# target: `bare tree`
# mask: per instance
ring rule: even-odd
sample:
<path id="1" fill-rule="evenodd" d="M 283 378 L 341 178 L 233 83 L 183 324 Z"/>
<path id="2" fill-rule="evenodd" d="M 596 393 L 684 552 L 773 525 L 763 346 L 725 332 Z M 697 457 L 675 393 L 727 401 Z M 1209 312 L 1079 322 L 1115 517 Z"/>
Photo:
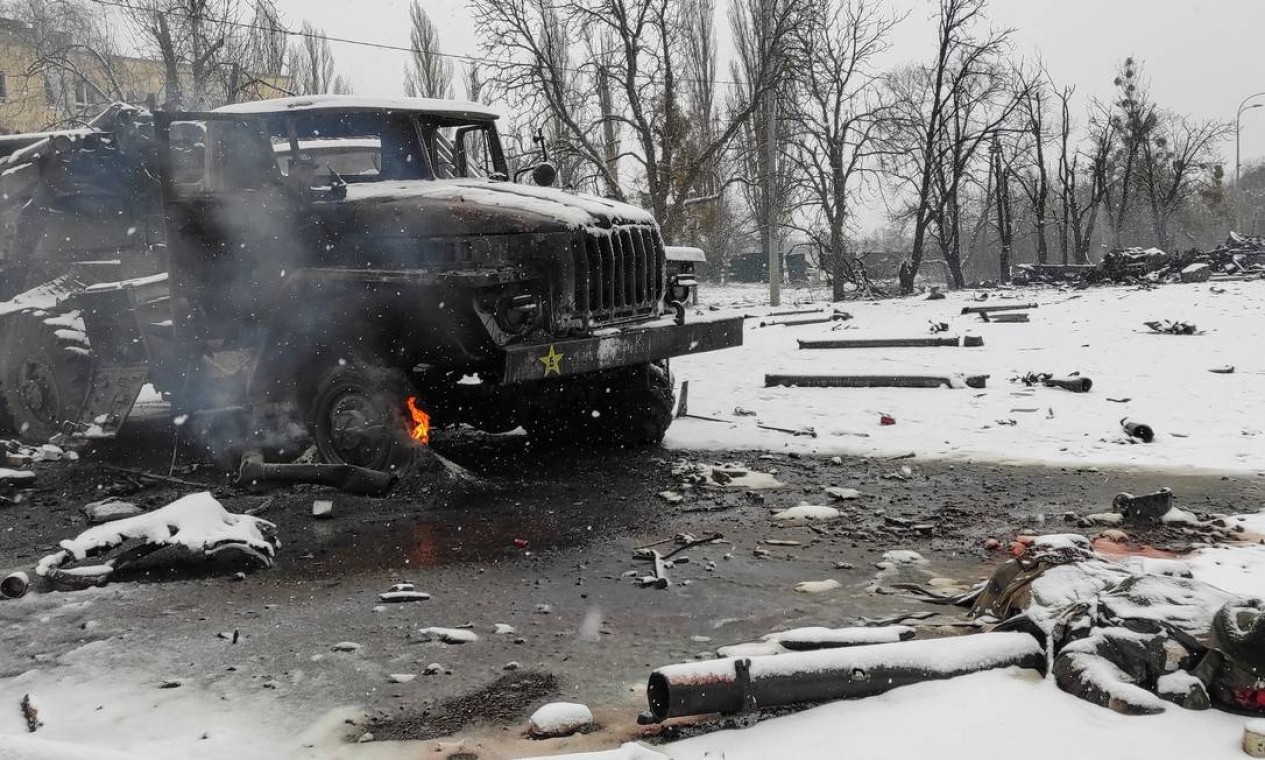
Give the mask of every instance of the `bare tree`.
<path id="1" fill-rule="evenodd" d="M 1060 124 L 1058 178 L 1060 241 L 1064 264 L 1069 263 L 1069 247 L 1077 264 L 1089 264 L 1089 251 L 1094 238 L 1100 209 L 1104 207 L 1106 194 L 1109 186 L 1109 162 L 1117 141 L 1116 122 L 1105 114 L 1090 121 L 1086 142 L 1087 148 L 1077 148 L 1070 139 L 1074 129 L 1070 104 L 1075 88 L 1065 87 L 1057 93 L 1060 103 Z"/>
<path id="2" fill-rule="evenodd" d="M 1213 175 L 1214 145 L 1233 133 L 1230 125 L 1213 121 L 1197 121 L 1185 116 L 1171 113 L 1160 113 L 1152 137 L 1140 146 L 1139 179 L 1148 202 L 1152 230 L 1158 247 L 1171 250 L 1174 242 L 1171 226 L 1177 215 L 1195 202 Z"/>
<path id="3" fill-rule="evenodd" d="M 1025 138 L 1021 156 L 1026 165 L 1013 176 L 1027 200 L 1036 240 L 1036 257 L 1039 264 L 1047 264 L 1049 256 L 1048 227 L 1051 215 L 1050 208 L 1051 184 L 1047 153 L 1047 148 L 1052 138 L 1049 129 L 1049 110 L 1050 88 L 1047 74 L 1043 71 L 1039 74 L 1030 76 L 1021 72 L 1017 73 L 1015 81 L 1018 91 L 1018 128 Z"/>
<path id="4" fill-rule="evenodd" d="M 336 65 L 330 42 L 322 31 L 306 20 L 301 27 L 301 35 L 290 51 L 287 71 L 294 93 L 300 95 L 339 94 L 349 94 L 352 90 L 347 81 L 341 76 L 336 74 Z"/>
<path id="5" fill-rule="evenodd" d="M 848 283 L 869 294 L 873 289 L 860 259 L 848 250 L 847 235 L 856 190 L 863 172 L 869 171 L 881 149 L 876 138 L 889 110 L 878 99 L 879 78 L 874 69 L 875 59 L 888 48 L 888 36 L 897 19 L 884 15 L 866 0 L 839 0 L 818 6 L 797 31 L 801 58 L 788 107 L 793 133 L 786 150 L 792 165 L 800 221 L 794 225 L 808 236 L 819 254 L 820 263 L 830 275 L 835 301 L 844 299 Z"/>
<path id="6" fill-rule="evenodd" d="M 100 111 L 103 104 L 127 99 L 133 95 L 137 84 L 119 63 L 118 45 L 105 12 L 101 7 L 77 0 L 18 0 L 5 6 L 4 10 L 25 24 L 22 34 L 33 52 L 25 70 L 19 73 L 31 82 L 42 79 L 44 88 L 31 87 L 32 96 L 46 101 L 51 111 L 48 127 L 77 123 Z"/>
<path id="7" fill-rule="evenodd" d="M 681 75 L 682 36 L 677 2 L 667 0 L 474 0 L 473 9 L 497 88 L 513 100 L 539 98 L 563 128 L 572 150 L 621 198 L 628 197 L 624 185 L 613 176 L 599 124 L 613 115 L 629 136 L 629 144 L 619 157 L 637 166 L 644 199 L 659 220 L 669 241 L 682 229 L 686 209 L 693 204 L 716 155 L 726 147 L 757 106 L 760 98 L 777 84 L 790 61 L 782 54 L 763 59 L 749 85 L 750 96 L 716 125 L 712 138 L 701 150 L 681 151 L 691 126 L 682 109 Z M 611 85 L 614 114 L 602 114 L 589 95 L 578 107 L 570 107 L 568 77 L 582 68 L 586 77 L 594 76 L 595 63 L 565 68 L 549 38 L 542 34 L 548 15 L 556 14 L 571 33 L 565 40 L 610 38 L 613 44 L 609 61 L 603 64 Z M 805 0 L 779 0 L 765 28 L 777 52 L 787 42 L 791 26 Z"/>
<path id="8" fill-rule="evenodd" d="M 1104 189 L 1104 206 L 1112 226 L 1112 243 L 1114 248 L 1122 247 L 1124 233 L 1138 181 L 1137 176 L 1139 159 L 1145 146 L 1149 144 L 1158 123 L 1157 106 L 1150 100 L 1147 82 L 1142 76 L 1140 63 L 1129 57 L 1119 67 L 1114 83 L 1117 90 L 1116 98 L 1109 113 L 1117 140 L 1108 165 L 1109 180 Z"/>
<path id="9" fill-rule="evenodd" d="M 411 28 L 410 34 L 411 58 L 405 77 L 404 86 L 406 94 L 412 97 L 453 98 L 453 65 L 442 55 L 438 31 L 417 0 L 412 0 L 409 11 Z"/>
<path id="10" fill-rule="evenodd" d="M 935 230 L 955 283 L 961 285 L 961 190 L 970 164 L 982 142 L 1014 106 L 993 109 L 1002 80 L 997 74 L 1010 32 L 989 30 L 981 35 L 976 32 L 985 19 L 987 0 L 938 0 L 937 54 L 932 64 L 904 69 L 889 79 L 891 94 L 900 110 L 898 118 L 892 121 L 891 150 L 903 157 L 887 166 L 913 199 L 905 214 L 913 225 L 911 258 L 900 268 L 901 292 L 910 293 L 922 264 L 929 233 Z"/>
<path id="11" fill-rule="evenodd" d="M 478 103 L 482 101 L 485 83 L 477 63 L 472 61 L 468 63 L 464 71 L 463 78 L 464 87 L 467 100 Z"/>

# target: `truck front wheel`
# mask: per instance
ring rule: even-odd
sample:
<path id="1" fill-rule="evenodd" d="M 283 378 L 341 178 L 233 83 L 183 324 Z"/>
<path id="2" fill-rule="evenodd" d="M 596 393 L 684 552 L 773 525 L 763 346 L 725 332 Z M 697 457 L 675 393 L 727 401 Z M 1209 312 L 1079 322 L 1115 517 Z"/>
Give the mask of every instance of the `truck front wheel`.
<path id="1" fill-rule="evenodd" d="M 582 443 L 603 446 L 628 447 L 659 444 L 671 423 L 674 400 L 673 380 L 667 361 L 630 366 L 596 379 L 575 379 L 552 389 L 543 402 L 535 405 L 526 426 L 534 442 L 548 446 Z"/>
<path id="2" fill-rule="evenodd" d="M 11 314 L 0 321 L 0 407 L 0 427 L 31 443 L 45 443 L 57 432 L 63 422 L 77 419 L 85 400 L 91 380 L 92 358 L 85 336 L 75 323 L 74 315 L 42 311 Z"/>
<path id="3" fill-rule="evenodd" d="M 384 472 L 398 471 L 410 464 L 417 445 L 411 433 L 416 427 L 407 410 L 413 389 L 406 376 L 399 371 L 377 367 L 347 364 L 330 369 L 319 381 L 309 406 L 309 423 L 318 450 L 325 462 L 336 464 L 348 464 Z"/>

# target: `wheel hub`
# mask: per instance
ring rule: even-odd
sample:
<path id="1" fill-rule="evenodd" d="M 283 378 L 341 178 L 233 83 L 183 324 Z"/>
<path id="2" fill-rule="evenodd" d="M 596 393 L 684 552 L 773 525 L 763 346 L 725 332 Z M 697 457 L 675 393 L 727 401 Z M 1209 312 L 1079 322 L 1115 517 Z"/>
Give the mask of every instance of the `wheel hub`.
<path id="1" fill-rule="evenodd" d="M 391 415 L 378 401 L 359 391 L 349 391 L 338 397 L 330 407 L 328 422 L 330 434 L 329 438 L 336 454 L 346 463 L 370 468 L 390 447 L 393 433 L 390 429 Z"/>

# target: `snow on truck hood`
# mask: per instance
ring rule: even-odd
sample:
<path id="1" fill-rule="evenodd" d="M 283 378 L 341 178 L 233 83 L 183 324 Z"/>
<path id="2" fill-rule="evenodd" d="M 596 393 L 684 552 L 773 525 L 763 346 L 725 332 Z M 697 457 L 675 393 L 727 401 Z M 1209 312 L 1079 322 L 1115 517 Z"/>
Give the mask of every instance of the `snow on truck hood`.
<path id="1" fill-rule="evenodd" d="M 477 180 L 414 180 L 407 181 L 352 184 L 347 187 L 346 202 L 391 201 L 413 199 L 460 202 L 535 215 L 575 229 L 601 227 L 605 221 L 616 223 L 655 224 L 654 218 L 649 212 L 635 206 L 590 195 L 576 194 L 550 188 Z"/>
<path id="2" fill-rule="evenodd" d="M 214 113 L 252 115 L 270 115 L 284 113 L 314 111 L 407 111 L 460 118 L 499 119 L 499 112 L 485 105 L 466 101 L 424 98 L 394 98 L 328 95 L 314 96 L 299 96 L 238 103 L 214 109 Z"/>

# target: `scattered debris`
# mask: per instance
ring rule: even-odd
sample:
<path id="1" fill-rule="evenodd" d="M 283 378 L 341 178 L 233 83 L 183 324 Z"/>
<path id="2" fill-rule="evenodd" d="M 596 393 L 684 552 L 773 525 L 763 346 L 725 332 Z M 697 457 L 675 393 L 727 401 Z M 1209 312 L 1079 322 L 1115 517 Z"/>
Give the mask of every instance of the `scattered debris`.
<path id="1" fill-rule="evenodd" d="M 888 643 L 913 639 L 917 633 L 913 627 L 899 625 L 882 627 L 849 627 L 833 629 L 824 627 L 805 627 L 767 635 L 763 640 L 776 642 L 789 651 L 806 651 Z"/>
<path id="2" fill-rule="evenodd" d="M 28 574 L 22 571 L 18 571 L 10 574 L 0 581 L 0 598 L 13 599 L 20 598 L 25 595 L 29 588 L 30 582 Z"/>
<path id="3" fill-rule="evenodd" d="M 1233 374 L 1235 371 L 1235 367 L 1232 365 L 1225 365 L 1220 367 L 1209 369 L 1209 372 L 1219 374 Z"/>
<path id="4" fill-rule="evenodd" d="M 253 567 L 271 567 L 278 543 L 273 524 L 259 518 L 227 512 L 208 491 L 184 497 L 158 510 L 96 526 L 85 531 L 75 538 L 60 542 L 61 550 L 42 559 L 37 565 L 36 574 L 64 587 L 71 588 L 105 584 L 114 572 L 163 548 L 176 547 L 193 558 L 222 560 L 230 558 Z M 95 564 L 87 566 L 76 564 L 90 558 Z"/>
<path id="5" fill-rule="evenodd" d="M 680 493 L 669 490 L 658 492 L 658 496 L 666 502 L 672 504 L 683 502 L 684 498 Z"/>
<path id="6" fill-rule="evenodd" d="M 417 678 L 417 674 L 407 673 L 394 673 L 388 675 L 388 681 L 391 683 L 402 684 L 411 682 Z"/>
<path id="7" fill-rule="evenodd" d="M 480 638 L 476 633 L 470 630 L 464 629 L 437 627 L 428 627 L 417 630 L 419 634 L 428 639 L 433 639 L 449 644 L 461 644 L 477 642 Z"/>
<path id="8" fill-rule="evenodd" d="M 353 653 L 359 652 L 362 647 L 362 645 L 358 643 L 349 641 L 342 641 L 331 646 L 331 651 Z"/>
<path id="9" fill-rule="evenodd" d="M 392 585 L 387 592 L 381 593 L 378 597 L 381 602 L 386 603 L 402 603 L 424 601 L 431 599 L 430 594 L 417 591 L 413 583 L 403 582 Z"/>
<path id="10" fill-rule="evenodd" d="M 29 693 L 23 695 L 23 697 L 20 702 L 20 708 L 29 733 L 33 733 L 43 726 L 43 722 L 39 718 L 39 710 L 35 705 Z"/>
<path id="11" fill-rule="evenodd" d="M 534 738 L 550 738 L 566 736 L 591 728 L 594 720 L 591 710 L 583 704 L 563 702 L 553 702 L 540 707 L 530 717 L 529 734 Z"/>
<path id="12" fill-rule="evenodd" d="M 880 426 L 890 426 L 896 424 L 896 419 L 891 415 L 884 413 L 880 415 Z"/>
<path id="13" fill-rule="evenodd" d="M 1206 263 L 1194 263 L 1183 268 L 1179 273 L 1180 281 L 1184 283 L 1193 283 L 1206 282 L 1211 278 L 1212 272 L 1210 265 Z"/>
<path id="14" fill-rule="evenodd" d="M 334 502 L 331 500 L 314 500 L 312 508 L 312 517 L 318 519 L 330 519 L 333 515 Z"/>
<path id="15" fill-rule="evenodd" d="M 979 315 L 984 322 L 995 323 L 1029 323 L 1029 314 L 1025 312 L 995 314 L 987 312 L 981 312 Z"/>
<path id="16" fill-rule="evenodd" d="M 1245 722 L 1242 746 L 1244 753 L 1253 758 L 1265 758 L 1265 719 L 1258 719 Z"/>
<path id="17" fill-rule="evenodd" d="M 783 510 L 772 515 L 771 519 L 776 523 L 786 526 L 800 526 L 815 522 L 834 520 L 841 516 L 840 511 L 834 507 L 803 504 Z"/>
<path id="18" fill-rule="evenodd" d="M 740 407 L 735 407 L 732 413 L 735 416 L 743 417 L 758 416 L 756 411 Z"/>
<path id="19" fill-rule="evenodd" d="M 858 499 L 863 495 L 859 490 L 851 488 L 837 487 L 832 486 L 824 489 L 825 493 L 833 499 L 840 501 L 844 501 Z"/>
<path id="20" fill-rule="evenodd" d="M 1077 372 L 1065 377 L 1056 377 L 1051 373 L 1038 373 L 1030 372 L 1024 375 L 1015 377 L 1012 381 L 1020 382 L 1027 386 L 1042 385 L 1046 387 L 1058 387 L 1076 393 L 1084 393 L 1091 390 L 1093 384 L 1090 378 L 1081 376 Z"/>
<path id="21" fill-rule="evenodd" d="M 1160 522 L 1173 508 L 1173 491 L 1169 488 L 1165 487 L 1154 493 L 1136 496 L 1126 492 L 1119 493 L 1114 497 L 1112 505 L 1115 512 L 1119 513 L 1128 522 Z"/>
<path id="22" fill-rule="evenodd" d="M 423 675 L 427 675 L 427 676 L 440 674 L 444 672 L 444 667 L 438 663 L 429 663 L 423 670 Z"/>
<path id="23" fill-rule="evenodd" d="M 1120 423 L 1126 435 L 1131 438 L 1135 438 L 1147 443 L 1153 442 L 1155 435 L 1154 431 L 1149 425 L 1131 420 L 1126 417 L 1121 420 Z"/>
<path id="24" fill-rule="evenodd" d="M 117 500 L 114 496 L 100 501 L 93 502 L 83 506 L 81 510 L 91 524 L 99 524 L 135 516 L 145 511 L 133 503 Z"/>
<path id="25" fill-rule="evenodd" d="M 793 429 L 757 423 L 757 428 L 767 430 L 786 433 L 798 437 L 806 437 L 817 438 L 817 433 L 813 427 L 809 426 Z"/>
<path id="26" fill-rule="evenodd" d="M 496 623 L 493 628 L 493 633 L 499 635 L 511 635 L 516 633 L 515 627 L 511 625 L 502 623 Z"/>
<path id="27" fill-rule="evenodd" d="M 776 479 L 772 474 L 750 470 L 740 463 L 730 463 L 718 465 L 694 464 L 682 462 L 672 469 L 675 475 L 682 476 L 686 482 L 695 485 L 711 486 L 729 488 L 742 488 L 753 490 L 778 489 L 785 485 Z"/>
<path id="28" fill-rule="evenodd" d="M 1182 322 L 1177 322 L 1169 320 L 1161 321 L 1150 321 L 1143 323 L 1153 331 L 1159 333 L 1177 335 L 1195 335 L 1202 334 L 1194 323 Z"/>
<path id="29" fill-rule="evenodd" d="M 887 387 L 914 388 L 984 388 L 989 375 L 920 376 L 914 375 L 786 375 L 766 374 L 765 379 L 765 387 L 787 386 L 795 387 L 842 388 L 864 388 Z"/>
<path id="30" fill-rule="evenodd" d="M 971 307 L 963 307 L 961 311 L 962 315 L 974 314 L 989 315 L 999 312 L 1003 312 L 1024 311 L 1039 308 L 1039 304 L 1035 303 L 1027 303 L 1029 304 L 989 306 Z"/>
<path id="31" fill-rule="evenodd" d="M 798 340 L 799 349 L 853 349 L 915 347 L 979 347 L 984 345 L 983 336 L 968 335 L 961 338 L 953 337 L 932 337 L 881 339 L 856 339 Z"/>
<path id="32" fill-rule="evenodd" d="M 0 484 L 8 484 L 33 480 L 36 476 L 34 472 L 27 470 L 18 470 L 7 468 L 0 468 Z"/>
<path id="33" fill-rule="evenodd" d="M 795 592 L 810 594 L 822 593 L 832 591 L 842 587 L 842 585 L 839 581 L 832 579 L 818 581 L 809 581 L 798 583 L 794 588 Z"/>

